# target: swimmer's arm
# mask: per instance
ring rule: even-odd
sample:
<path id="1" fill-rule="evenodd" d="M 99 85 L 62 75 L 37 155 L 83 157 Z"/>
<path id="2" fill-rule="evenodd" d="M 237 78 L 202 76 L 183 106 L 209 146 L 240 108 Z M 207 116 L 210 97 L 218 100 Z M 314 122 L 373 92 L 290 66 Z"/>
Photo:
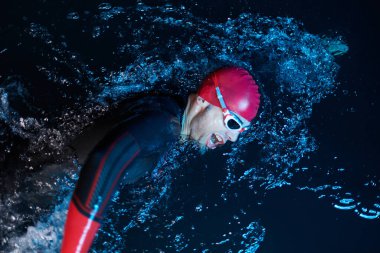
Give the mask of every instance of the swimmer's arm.
<path id="1" fill-rule="evenodd" d="M 131 134 L 127 132 L 119 134 L 116 132 L 105 138 L 94 150 L 89 156 L 82 170 L 74 193 L 70 203 L 66 222 L 61 251 L 62 253 L 81 252 L 88 252 L 102 221 L 102 215 L 108 204 L 111 197 L 123 176 L 133 161 L 140 156 L 141 150 L 137 142 Z"/>

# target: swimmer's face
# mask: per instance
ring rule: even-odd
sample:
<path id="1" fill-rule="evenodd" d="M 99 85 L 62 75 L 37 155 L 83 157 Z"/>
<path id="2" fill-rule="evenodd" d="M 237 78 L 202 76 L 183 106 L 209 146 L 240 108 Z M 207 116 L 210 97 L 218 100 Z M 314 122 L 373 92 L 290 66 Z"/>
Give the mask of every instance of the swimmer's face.
<path id="1" fill-rule="evenodd" d="M 224 145 L 228 141 L 235 142 L 238 138 L 240 133 L 239 130 L 231 130 L 226 127 L 224 123 L 223 113 L 221 108 L 215 106 L 202 99 L 198 95 L 194 106 L 199 106 L 199 112 L 194 116 L 190 122 L 190 138 L 197 141 L 201 146 L 205 146 L 210 149 L 214 149 L 219 146 Z M 250 123 L 241 117 L 242 121 L 248 125 Z"/>

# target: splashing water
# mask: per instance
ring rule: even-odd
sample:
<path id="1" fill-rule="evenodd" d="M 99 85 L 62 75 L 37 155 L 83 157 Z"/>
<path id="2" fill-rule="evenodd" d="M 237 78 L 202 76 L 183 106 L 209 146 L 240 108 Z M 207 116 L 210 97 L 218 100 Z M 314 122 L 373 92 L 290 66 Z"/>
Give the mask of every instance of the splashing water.
<path id="1" fill-rule="evenodd" d="M 194 157 L 198 157 L 197 150 L 192 144 L 176 146 L 157 166 L 151 175 L 134 185 L 124 185 L 113 198 L 113 204 L 97 239 L 93 252 L 120 252 L 127 248 L 134 252 L 148 252 L 140 244 L 132 242 L 135 233 L 141 236 L 138 231 L 143 231 L 155 249 L 182 252 L 192 251 L 199 252 L 256 252 L 265 237 L 265 229 L 258 220 L 237 207 L 229 209 L 230 203 L 238 199 L 237 189 L 244 187 L 250 191 L 265 191 L 285 186 L 293 186 L 300 190 L 308 190 L 330 200 L 336 209 L 354 211 L 361 217 L 374 220 L 380 216 L 380 196 L 376 197 L 373 203 L 362 203 L 359 194 L 346 189 L 343 181 L 336 181 L 333 175 L 325 175 L 324 182 L 309 181 L 315 173 L 326 173 L 325 169 L 297 168 L 299 162 L 318 148 L 307 124 L 314 105 L 336 90 L 335 80 L 338 69 L 334 56 L 347 52 L 348 48 L 340 37 L 330 38 L 311 34 L 304 30 L 302 24 L 291 18 L 272 18 L 246 13 L 224 23 L 213 23 L 193 15 L 184 8 L 170 6 L 152 7 L 139 3 L 134 7 L 114 6 L 110 3 L 102 3 L 90 11 L 71 10 L 64 14 L 62 23 L 73 27 L 73 34 L 57 35 L 54 27 L 44 23 L 30 22 L 25 25 L 19 40 L 25 44 L 33 42 L 37 44 L 32 55 L 38 56 L 36 62 L 37 74 L 47 79 L 44 89 L 48 90 L 47 104 L 35 100 L 45 98 L 26 79 L 10 75 L 4 78 L 0 91 L 0 148 L 5 151 L 0 156 L 3 165 L 7 158 L 19 154 L 20 163 L 3 171 L 2 178 L 11 178 L 15 182 L 1 200 L 1 230 L 8 231 L 0 245 L 12 251 L 58 251 L 60 243 L 67 205 L 80 167 L 67 161 L 75 161 L 73 151 L 67 148 L 68 144 L 88 126 L 104 115 L 111 112 L 121 102 L 134 94 L 157 91 L 183 97 L 195 90 L 201 79 L 211 70 L 224 65 L 237 65 L 248 69 L 259 83 L 263 101 L 259 115 L 249 130 L 223 156 L 225 168 L 214 182 L 219 182 L 208 200 L 201 196 L 204 189 L 188 179 L 191 175 L 179 168 L 195 166 Z M 221 221 L 225 222 L 213 236 L 200 234 L 202 223 L 209 225 L 211 230 Z M 82 43 L 92 45 L 90 49 L 81 49 L 72 40 L 76 30 L 84 34 Z M 201 188 L 199 192 L 186 193 L 185 185 Z M 369 179 L 367 187 L 377 189 L 377 181 Z M 63 171 L 59 173 L 48 166 L 53 163 Z M 222 214 L 217 222 L 203 217 L 217 217 Z M 13 48 L 7 48 L 2 54 L 10 53 Z M 26 212 L 24 206 L 35 205 Z M 27 172 L 29 179 L 21 183 Z M 48 172 L 55 177 L 45 177 Z M 206 162 L 200 167 L 205 171 Z M 336 174 L 346 173 L 337 169 Z"/>

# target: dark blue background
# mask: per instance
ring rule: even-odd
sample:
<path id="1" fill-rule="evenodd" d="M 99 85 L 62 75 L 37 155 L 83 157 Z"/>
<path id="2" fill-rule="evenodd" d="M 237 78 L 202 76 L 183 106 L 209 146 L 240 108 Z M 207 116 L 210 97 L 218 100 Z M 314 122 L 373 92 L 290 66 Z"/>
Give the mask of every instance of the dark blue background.
<path id="1" fill-rule="evenodd" d="M 176 5 L 185 5 L 194 15 L 206 17 L 211 21 L 224 21 L 229 17 L 234 17 L 243 12 L 252 12 L 267 16 L 285 16 L 292 17 L 304 23 L 305 29 L 314 34 L 342 35 L 350 48 L 347 54 L 337 59 L 341 67 L 337 80 L 340 84 L 336 93 L 315 106 L 312 118 L 308 123 L 320 148 L 311 155 L 310 159 L 301 163 L 327 167 L 339 166 L 347 169 L 352 176 L 350 181 L 351 189 L 359 188 L 367 177 L 374 177 L 379 181 L 380 128 L 379 120 L 380 100 L 378 96 L 380 84 L 379 38 L 380 24 L 375 1 L 314 0 L 296 1 L 265 0 L 255 1 L 246 0 L 238 1 L 155 1 L 143 1 L 152 5 L 170 2 Z M 265 239 L 258 252 L 263 253 L 279 252 L 286 253 L 338 252 L 345 253 L 380 253 L 380 245 L 377 241 L 380 230 L 379 220 L 365 220 L 350 212 L 334 209 L 329 201 L 319 200 L 315 193 L 298 191 L 290 186 L 274 190 L 267 194 L 263 203 L 256 211 L 256 216 L 261 217 L 261 223 L 266 229 Z M 6 29 L 9 24 L 22 23 L 22 16 L 34 17 L 34 21 L 50 19 L 49 12 L 43 11 L 31 1 L 7 3 L 3 9 L 1 39 L 5 38 L 10 31 Z M 33 60 L 20 53 L 12 58 L 1 62 L 2 78 L 10 71 L 8 66 L 20 64 Z M 50 13 L 61 11 L 68 13 L 72 6 L 86 8 L 86 2 L 66 1 L 67 10 L 55 10 Z M 45 11 L 47 4 L 51 4 L 52 11 L 56 7 L 54 3 L 43 4 Z M 12 41 L 5 41 L 7 45 Z"/>

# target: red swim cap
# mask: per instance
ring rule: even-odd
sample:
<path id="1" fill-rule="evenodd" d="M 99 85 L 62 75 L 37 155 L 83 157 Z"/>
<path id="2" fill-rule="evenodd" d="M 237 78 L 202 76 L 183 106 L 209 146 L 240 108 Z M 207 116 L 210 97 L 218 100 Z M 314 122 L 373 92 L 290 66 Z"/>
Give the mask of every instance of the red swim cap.
<path id="1" fill-rule="evenodd" d="M 247 70 L 237 67 L 226 67 L 217 70 L 209 74 L 202 82 L 198 90 L 198 95 L 215 106 L 222 107 L 217 97 L 216 86 L 219 86 L 222 95 L 228 109 L 239 115 L 248 121 L 251 121 L 256 115 L 259 107 L 260 99 L 260 95 L 258 91 L 258 87 L 252 76 L 251 76 Z"/>

